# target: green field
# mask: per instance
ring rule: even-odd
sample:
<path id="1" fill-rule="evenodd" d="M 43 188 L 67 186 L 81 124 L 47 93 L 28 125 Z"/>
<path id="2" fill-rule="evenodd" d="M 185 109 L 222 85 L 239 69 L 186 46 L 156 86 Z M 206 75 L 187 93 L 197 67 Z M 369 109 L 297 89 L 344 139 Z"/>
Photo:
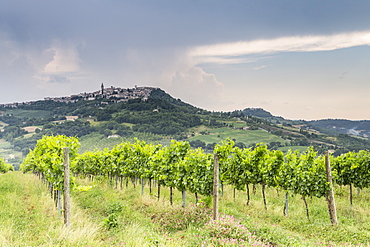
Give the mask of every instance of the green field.
<path id="1" fill-rule="evenodd" d="M 9 124 L 3 123 L 5 122 L 0 121 L 0 129 L 2 129 L 6 126 Z"/>
<path id="2" fill-rule="evenodd" d="M 286 152 L 290 150 L 294 151 L 295 150 L 300 151 L 298 152 L 302 152 L 306 151 L 308 147 L 306 146 L 287 146 L 278 148 L 280 150 L 284 152 Z"/>
<path id="3" fill-rule="evenodd" d="M 135 142 L 135 138 L 131 137 L 127 138 L 121 137 L 108 138 L 103 135 L 96 133 L 92 133 L 79 138 L 81 145 L 79 152 L 79 153 L 83 153 L 88 151 L 101 150 L 105 149 L 106 148 L 110 149 L 114 147 L 114 146 L 126 141 L 133 142 Z M 140 140 L 144 140 L 149 143 L 156 143 L 160 142 L 163 144 L 168 144 L 171 142 L 168 140 L 163 140 L 161 136 L 156 135 L 149 133 L 137 133 L 139 134 L 135 137 Z"/>
<path id="4" fill-rule="evenodd" d="M 23 159 L 22 154 L 21 152 L 15 151 L 10 143 L 2 139 L 0 139 L 0 158 L 6 159 L 8 162 L 9 163 L 13 165 L 13 167 L 17 168 L 20 164 L 22 159 Z"/>
<path id="5" fill-rule="evenodd" d="M 257 143 L 263 143 L 278 142 L 285 143 L 286 141 L 279 137 L 262 130 L 245 130 L 233 129 L 226 127 L 222 128 L 212 129 L 205 130 L 207 129 L 202 130 L 206 131 L 210 134 L 199 135 L 193 136 L 195 137 L 188 138 L 188 141 L 200 140 L 206 143 L 206 144 L 211 143 L 218 143 L 223 140 L 227 138 L 234 139 L 238 142 L 243 142 L 247 146 Z"/>
<path id="6" fill-rule="evenodd" d="M 13 155 L 18 158 L 21 158 L 22 156 L 22 154 L 21 153 L 16 151 L 12 149 L 12 145 L 8 142 L 7 142 L 2 139 L 0 139 L 0 157 L 4 157 L 3 158 L 10 156 L 8 155 Z"/>
<path id="7" fill-rule="evenodd" d="M 174 205 L 169 205 L 169 188 L 162 188 L 161 199 L 157 200 L 155 187 L 150 195 L 147 184 L 143 195 L 139 183 L 134 186 L 131 182 L 121 188 L 114 189 L 114 185 L 108 185 L 105 180 L 96 178 L 93 182 L 83 179 L 76 179 L 77 189 L 72 191 L 72 209 L 71 226 L 67 228 L 63 226 L 63 220 L 55 208 L 46 186 L 35 175 L 12 172 L 0 175 L 0 246 L 147 246 L 370 246 L 370 221 L 369 190 L 365 189 L 359 194 L 354 194 L 354 203 L 351 207 L 348 198 L 348 188 L 335 186 L 339 225 L 331 226 L 325 198 L 307 198 L 310 220 L 307 219 L 303 202 L 299 196 L 289 196 L 289 216 L 283 216 L 285 193 L 269 187 L 266 192 L 267 208 L 265 210 L 261 196 L 260 186 L 256 186 L 256 193 L 251 193 L 251 202 L 246 206 L 246 192 L 236 191 L 235 196 L 231 187 L 225 186 L 220 201 L 220 221 L 212 223 L 210 210 L 203 206 L 194 207 L 194 195 L 187 192 L 187 206 L 184 210 L 181 206 L 181 193 L 174 190 Z M 244 237 L 245 245 L 235 244 L 235 238 Z M 211 198 L 204 197 L 200 200 L 213 207 Z"/>
<path id="8" fill-rule="evenodd" d="M 5 114 L 10 114 L 16 117 L 23 118 L 49 118 L 52 112 L 51 111 L 39 110 L 27 110 L 17 109 L 13 108 L 15 109 L 4 109 Z"/>

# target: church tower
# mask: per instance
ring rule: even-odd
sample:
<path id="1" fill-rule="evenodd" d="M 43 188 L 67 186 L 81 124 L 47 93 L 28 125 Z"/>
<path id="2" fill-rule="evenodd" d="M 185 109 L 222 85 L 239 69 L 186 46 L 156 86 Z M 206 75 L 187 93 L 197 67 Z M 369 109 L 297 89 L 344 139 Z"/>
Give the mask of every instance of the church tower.
<path id="1" fill-rule="evenodd" d="M 104 92 L 104 86 L 102 82 L 101 87 L 101 93 L 103 96 Z"/>

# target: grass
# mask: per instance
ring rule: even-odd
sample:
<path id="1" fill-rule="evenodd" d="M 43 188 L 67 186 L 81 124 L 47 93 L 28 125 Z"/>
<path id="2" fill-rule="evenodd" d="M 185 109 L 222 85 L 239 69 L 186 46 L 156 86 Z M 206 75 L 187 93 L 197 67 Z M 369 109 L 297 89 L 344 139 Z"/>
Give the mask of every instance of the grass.
<path id="1" fill-rule="evenodd" d="M 62 219 L 55 209 L 53 202 L 46 191 L 46 187 L 34 176 L 30 174 L 22 174 L 18 172 L 13 172 L 0 175 L 0 246 L 91 246 L 100 246 L 95 243 L 99 243 L 98 234 L 99 226 L 91 223 L 83 213 L 76 208 L 72 218 L 73 224 L 70 228 L 64 228 Z"/>
<path id="2" fill-rule="evenodd" d="M 308 198 L 308 204 L 310 215 L 310 221 L 305 215 L 305 210 L 303 202 L 299 196 L 289 196 L 289 212 L 288 216 L 283 216 L 283 210 L 285 194 L 270 188 L 267 197 L 267 210 L 264 209 L 263 202 L 258 187 L 256 195 L 252 194 L 252 201 L 250 206 L 245 206 L 245 195 L 241 192 L 237 192 L 237 197 L 234 202 L 230 192 L 225 195 L 225 201 L 227 201 L 223 206 L 223 210 L 229 214 L 236 215 L 242 218 L 251 231 L 255 231 L 257 235 L 281 246 L 352 246 L 357 245 L 368 246 L 370 242 L 369 220 L 370 214 L 366 196 L 364 192 L 356 198 L 356 205 L 349 205 L 348 197 L 348 193 L 344 188 L 336 188 L 341 196 L 337 196 L 337 203 L 339 226 L 331 226 L 325 199 L 321 198 Z"/>
<path id="3" fill-rule="evenodd" d="M 284 193 L 279 193 L 273 189 L 269 189 L 267 194 L 268 204 L 268 209 L 265 211 L 258 187 L 256 195 L 252 194 L 252 202 L 250 206 L 245 206 L 246 198 L 245 193 L 237 191 L 235 201 L 234 201 L 232 188 L 227 188 L 220 202 L 220 210 L 221 214 L 233 215 L 242 220 L 251 232 L 255 233 L 260 238 L 270 243 L 275 243 L 280 246 L 325 246 L 329 245 L 336 246 L 351 245 L 360 244 L 367 245 L 369 237 L 368 225 L 369 219 L 368 209 L 364 192 L 354 200 L 358 203 L 357 210 L 350 206 L 347 199 L 348 191 L 338 188 L 338 194 L 342 195 L 338 199 L 338 208 L 342 208 L 343 211 L 338 211 L 340 221 L 340 225 L 336 227 L 331 226 L 327 211 L 327 205 L 324 199 L 313 198 L 308 200 L 311 216 L 311 222 L 306 219 L 303 203 L 299 196 L 290 196 L 290 213 L 288 217 L 283 216 L 282 212 L 284 200 Z M 143 210 L 145 212 L 150 209 L 158 212 L 172 206 L 168 205 L 168 189 L 161 190 L 164 192 L 159 203 L 155 201 L 153 197 L 148 195 L 141 197 L 139 188 L 134 189 L 129 187 L 130 191 L 124 201 L 130 201 L 130 197 L 136 194 L 134 205 L 145 205 L 139 207 L 135 212 Z M 208 237 L 207 232 L 201 231 L 196 234 L 189 229 L 181 232 L 188 243 L 197 241 L 196 235 L 203 236 L 204 242 L 211 241 Z M 180 193 L 176 193 L 176 199 L 177 207 L 181 203 Z M 194 197 L 188 194 L 188 204 L 194 203 Z M 360 208 L 362 214 L 357 214 Z M 135 215 L 135 219 L 140 218 Z M 147 225 L 144 221 L 142 224 Z M 344 234 L 346 231 L 349 235 Z"/>
<path id="4" fill-rule="evenodd" d="M 78 187 L 72 193 L 72 224 L 70 228 L 65 228 L 61 218 L 56 211 L 45 186 L 34 175 L 14 172 L 0 175 L 0 237 L 0 246 L 244 246 L 295 246 L 370 246 L 370 211 L 368 189 L 364 189 L 360 194 L 354 194 L 354 204 L 350 205 L 348 197 L 348 188 L 335 186 L 339 225 L 331 226 L 325 198 L 307 198 L 310 215 L 310 220 L 307 219 L 303 202 L 299 196 L 289 196 L 289 216 L 282 215 L 286 194 L 269 187 L 266 192 L 267 211 L 263 203 L 260 186 L 256 186 L 255 194 L 250 185 L 251 195 L 250 205 L 246 205 L 247 199 L 245 191 L 235 191 L 229 186 L 224 186 L 224 191 L 220 199 L 220 220 L 216 222 L 210 221 L 211 213 L 204 205 L 211 202 L 210 198 L 202 196 L 201 201 L 205 203 L 197 207 L 194 206 L 195 198 L 193 194 L 187 193 L 187 209 L 181 208 L 181 193 L 174 190 L 174 204 L 169 204 L 169 188 L 162 188 L 160 200 L 156 196 L 157 192 L 154 186 L 151 194 L 147 185 L 142 195 L 140 184 L 133 186 L 131 182 L 121 188 L 116 189 L 104 180 L 97 178 L 93 181 L 85 179 L 76 179 Z"/>
<path id="5" fill-rule="evenodd" d="M 102 239 L 104 239 L 106 246 L 117 246 L 121 245 L 134 246 L 188 246 L 183 238 L 170 235 L 166 232 L 160 230 L 161 225 L 157 224 L 151 220 L 151 215 L 156 213 L 163 212 L 168 210 L 168 203 L 158 204 L 152 196 L 148 194 L 141 196 L 139 187 L 134 188 L 132 185 L 122 190 L 114 189 L 103 181 L 95 181 L 92 188 L 87 191 L 75 191 L 73 195 L 78 206 L 84 209 L 91 216 L 91 220 L 102 226 Z M 82 180 L 77 180 L 83 184 L 90 184 L 89 182 Z"/>

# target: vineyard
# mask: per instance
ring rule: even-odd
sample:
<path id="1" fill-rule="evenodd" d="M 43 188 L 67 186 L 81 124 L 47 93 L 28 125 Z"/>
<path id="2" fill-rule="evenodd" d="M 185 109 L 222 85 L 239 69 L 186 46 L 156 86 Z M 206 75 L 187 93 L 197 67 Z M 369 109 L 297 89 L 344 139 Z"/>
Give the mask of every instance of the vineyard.
<path id="1" fill-rule="evenodd" d="M 9 171 L 13 171 L 14 169 L 12 165 L 8 163 L 6 163 L 4 159 L 0 158 L 0 173 L 5 173 Z"/>
<path id="2" fill-rule="evenodd" d="M 258 144 L 252 148 L 238 148 L 233 141 L 228 139 L 215 146 L 213 154 L 205 153 L 201 148 L 195 149 L 191 148 L 188 142 L 174 141 L 168 146 L 148 144 L 138 140 L 132 143 L 128 142 L 121 143 L 113 148 L 101 151 L 78 153 L 79 144 L 78 139 L 64 136 L 45 136 L 37 142 L 35 149 L 30 152 L 21 166 L 22 172 L 33 171 L 47 181 L 50 189 L 57 201 L 60 191 L 64 188 L 63 157 L 63 149 L 68 147 L 70 151 L 70 163 L 72 172 L 77 179 L 86 178 L 90 181 L 103 179 L 117 189 L 127 188 L 131 183 L 134 188 L 140 188 L 142 196 L 146 192 L 160 200 L 164 188 L 168 188 L 168 198 L 170 206 L 174 204 L 174 189 L 181 192 L 182 208 L 190 207 L 188 200 L 197 204 L 204 203 L 210 207 L 212 203 L 209 198 L 214 195 L 214 174 L 215 156 L 219 165 L 220 196 L 225 193 L 224 188 L 231 188 L 233 200 L 242 192 L 244 198 L 243 205 L 248 207 L 253 203 L 251 197 L 255 198 L 256 189 L 260 189 L 264 208 L 267 211 L 277 206 L 268 202 L 267 196 L 273 190 L 284 195 L 280 205 L 284 205 L 281 213 L 288 217 L 290 205 L 289 200 L 298 196 L 302 199 L 308 223 L 315 220 L 310 214 L 310 204 L 313 198 L 324 198 L 329 204 L 330 200 L 330 192 L 332 188 L 349 189 L 349 204 L 353 205 L 353 188 L 357 188 L 357 193 L 369 187 L 370 176 L 369 171 L 370 155 L 369 151 L 350 152 L 337 157 L 318 155 L 311 147 L 302 153 L 290 151 L 286 153 L 275 150 L 269 150 L 266 144 Z M 334 185 L 328 182 L 326 163 L 331 164 L 332 174 Z M 71 186 L 75 183 L 75 178 L 71 178 Z M 194 200 L 186 197 L 190 195 L 194 195 Z M 327 214 L 327 220 L 329 226 L 329 213 Z M 333 225 L 332 214 L 330 218 Z"/>

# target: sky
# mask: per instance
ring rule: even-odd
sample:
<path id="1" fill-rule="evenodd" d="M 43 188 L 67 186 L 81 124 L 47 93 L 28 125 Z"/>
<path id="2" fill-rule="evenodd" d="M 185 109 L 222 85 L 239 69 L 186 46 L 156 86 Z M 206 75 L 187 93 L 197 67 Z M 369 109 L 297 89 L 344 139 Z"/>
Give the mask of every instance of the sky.
<path id="1" fill-rule="evenodd" d="M 219 0 L 63 0 L 0 0 L 0 104 L 40 100 L 46 97 L 57 97 L 99 90 L 101 83 L 108 87 L 132 88 L 136 85 L 141 86 L 159 87 L 174 97 L 198 107 L 214 111 L 231 111 L 249 108 L 262 108 L 275 115 L 290 119 L 314 120 L 332 118 L 358 120 L 370 120 L 370 1 L 366 0 Z"/>

